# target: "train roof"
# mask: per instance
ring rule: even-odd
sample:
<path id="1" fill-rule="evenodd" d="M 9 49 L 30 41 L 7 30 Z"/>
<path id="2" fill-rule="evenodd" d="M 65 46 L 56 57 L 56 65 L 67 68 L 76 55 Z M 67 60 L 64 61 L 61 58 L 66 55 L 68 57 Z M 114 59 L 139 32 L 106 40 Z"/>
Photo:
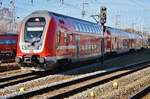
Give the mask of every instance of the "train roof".
<path id="1" fill-rule="evenodd" d="M 39 16 L 43 15 L 41 16 L 53 16 L 56 20 L 63 21 L 61 20 L 69 22 L 69 25 L 70 23 L 73 28 L 74 26 L 74 32 L 78 32 L 85 33 L 94 34 L 98 35 L 103 36 L 102 32 L 101 31 L 101 26 L 96 23 L 80 19 L 64 15 L 48 11 L 44 10 L 40 10 L 36 11 L 31 14 L 33 17 Z"/>
<path id="2" fill-rule="evenodd" d="M 88 27 L 89 28 L 93 26 L 96 26 L 92 29 L 90 29 L 94 31 L 94 32 L 96 31 L 97 33 L 95 34 L 98 34 L 103 35 L 101 31 L 101 27 L 100 29 L 101 26 L 96 23 L 85 20 L 80 19 L 69 16 L 64 15 L 56 13 L 46 10 L 38 10 L 34 12 L 33 11 L 31 15 L 33 15 L 33 17 L 37 17 L 35 16 L 37 15 L 41 16 L 39 15 L 49 16 L 53 16 L 57 18 L 63 18 L 69 20 L 75 28 L 77 31 L 79 29 L 76 29 L 77 26 L 78 28 L 80 27 L 76 25 L 81 24 L 82 26 L 81 25 L 82 29 L 84 26 L 84 28 L 86 31 Z M 130 33 L 116 28 L 108 27 L 106 28 L 111 32 L 112 36 L 119 37 L 125 37 L 133 39 L 138 39 L 136 38 L 141 39 L 142 39 L 142 36 L 136 33 Z M 98 29 L 95 28 L 97 27 Z M 85 31 L 80 31 L 83 32 Z"/>
<path id="3" fill-rule="evenodd" d="M 67 18 L 77 20 L 75 21 L 80 21 L 92 24 L 99 25 L 96 23 L 85 20 L 73 17 L 61 14 L 60 14 L 53 12 L 45 10 L 38 10 L 32 13 L 33 14 L 43 14 L 47 15 L 45 14 L 51 15 L 55 15 L 55 16 Z"/>
<path id="4" fill-rule="evenodd" d="M 127 37 L 131 39 L 142 39 L 142 36 L 136 33 L 132 32 L 133 33 L 128 32 L 118 29 L 110 27 L 107 27 L 107 28 L 111 33 L 113 36 L 118 37 Z"/>
<path id="5" fill-rule="evenodd" d="M 130 33 L 123 31 L 122 30 L 110 27 L 106 28 L 110 31 L 113 36 L 120 37 L 129 37 L 130 35 Z"/>
<path id="6" fill-rule="evenodd" d="M 134 39 L 143 39 L 142 35 L 132 32 L 131 34 L 130 32 L 131 37 Z"/>

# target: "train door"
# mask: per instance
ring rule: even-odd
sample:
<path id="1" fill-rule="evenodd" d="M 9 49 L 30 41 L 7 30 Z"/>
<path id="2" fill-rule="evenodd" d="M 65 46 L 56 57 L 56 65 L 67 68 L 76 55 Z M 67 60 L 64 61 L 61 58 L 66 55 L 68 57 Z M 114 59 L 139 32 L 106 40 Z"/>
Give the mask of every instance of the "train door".
<path id="1" fill-rule="evenodd" d="M 66 33 L 64 36 L 65 43 L 66 49 L 66 55 L 71 56 L 69 57 L 74 57 L 75 55 L 75 47 L 74 40 L 75 42 L 73 33 Z"/>
<path id="2" fill-rule="evenodd" d="M 68 55 L 69 54 L 68 51 L 68 44 L 69 46 L 68 38 L 68 34 L 66 33 L 64 33 L 64 55 Z"/>
<path id="3" fill-rule="evenodd" d="M 80 35 L 76 34 L 78 35 L 75 35 L 76 48 L 76 57 L 79 58 L 80 56 Z"/>
<path id="4" fill-rule="evenodd" d="M 111 34 L 108 30 L 107 32 L 106 39 L 106 48 L 108 53 L 112 52 L 112 41 Z"/>

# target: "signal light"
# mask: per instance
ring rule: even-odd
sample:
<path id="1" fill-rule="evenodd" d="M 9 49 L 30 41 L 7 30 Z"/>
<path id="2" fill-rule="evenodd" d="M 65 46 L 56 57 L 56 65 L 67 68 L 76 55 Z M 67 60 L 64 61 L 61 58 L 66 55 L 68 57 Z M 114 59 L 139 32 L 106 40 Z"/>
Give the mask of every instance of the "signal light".
<path id="1" fill-rule="evenodd" d="M 101 7 L 100 12 L 100 20 L 101 24 L 102 24 L 106 23 L 107 15 L 107 8 L 105 7 Z"/>

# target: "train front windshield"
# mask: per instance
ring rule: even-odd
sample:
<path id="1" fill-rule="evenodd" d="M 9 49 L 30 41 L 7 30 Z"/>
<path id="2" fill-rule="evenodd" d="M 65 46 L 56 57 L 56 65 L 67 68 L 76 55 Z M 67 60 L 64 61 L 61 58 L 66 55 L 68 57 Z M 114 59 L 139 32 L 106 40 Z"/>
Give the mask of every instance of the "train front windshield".
<path id="1" fill-rule="evenodd" d="M 44 29 L 46 23 L 45 18 L 39 17 L 34 17 L 36 18 L 31 18 L 27 21 L 25 25 L 25 29 L 24 38 L 25 42 L 32 42 L 30 43 L 35 42 L 39 42 L 41 39 Z"/>

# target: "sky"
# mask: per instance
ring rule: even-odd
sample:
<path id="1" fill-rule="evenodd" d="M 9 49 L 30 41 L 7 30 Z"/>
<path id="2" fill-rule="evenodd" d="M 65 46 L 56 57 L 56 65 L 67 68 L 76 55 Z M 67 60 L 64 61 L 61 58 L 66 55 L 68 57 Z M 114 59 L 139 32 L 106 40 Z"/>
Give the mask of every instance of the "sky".
<path id="1" fill-rule="evenodd" d="M 33 0 L 33 4 L 32 5 L 31 0 L 15 0 L 16 10 L 16 17 L 19 17 L 18 21 L 22 20 L 24 17 L 28 15 L 34 11 L 39 10 L 48 10 L 53 12 L 62 14 L 78 18 L 94 22 L 96 21 L 90 16 L 92 15 L 96 15 L 99 13 L 100 7 L 104 6 L 107 7 L 107 21 L 106 25 L 113 27 L 125 29 L 126 28 L 134 28 L 138 30 L 141 30 L 150 31 L 150 9 L 149 4 L 150 6 L 150 0 L 64 0 L 64 1 L 63 5 L 60 1 L 62 0 Z M 3 4 L 3 7 L 9 7 L 11 6 L 10 3 L 11 0 L 0 0 Z M 81 12 L 83 8 L 83 2 L 87 3 L 84 7 L 86 15 L 83 17 L 82 18 Z"/>

